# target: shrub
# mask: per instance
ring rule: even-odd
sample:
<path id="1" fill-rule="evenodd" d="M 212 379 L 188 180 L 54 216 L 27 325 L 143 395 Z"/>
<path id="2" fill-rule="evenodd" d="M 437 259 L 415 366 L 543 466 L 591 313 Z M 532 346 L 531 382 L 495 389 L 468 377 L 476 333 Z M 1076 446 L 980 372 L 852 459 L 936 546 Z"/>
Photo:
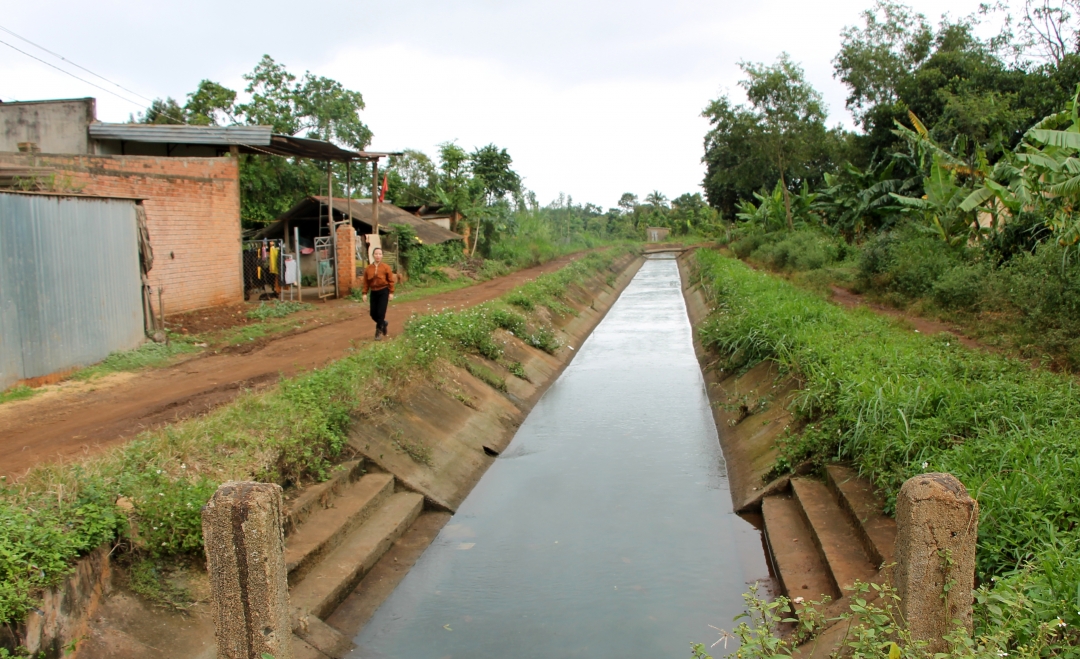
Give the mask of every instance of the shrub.
<path id="1" fill-rule="evenodd" d="M 905 303 L 930 294 L 936 281 L 949 269 L 964 262 L 963 252 L 951 247 L 942 240 L 911 227 L 906 228 L 877 236 L 866 244 L 861 251 L 858 261 L 858 274 L 860 286 L 863 290 L 873 290 L 880 293 L 891 293 Z"/>
<path id="2" fill-rule="evenodd" d="M 944 272 L 938 280 L 933 283 L 932 290 L 932 297 L 939 306 L 946 309 L 954 309 L 971 310 L 976 308 L 986 293 L 989 285 L 989 270 L 982 264 L 957 265 Z"/>
<path id="3" fill-rule="evenodd" d="M 819 269 L 844 260 L 851 249 L 841 238 L 829 236 L 819 231 L 811 230 L 803 230 L 792 233 L 781 232 L 767 235 L 774 240 L 762 241 L 761 245 L 750 254 L 749 258 L 764 263 L 777 270 L 809 271 Z"/>

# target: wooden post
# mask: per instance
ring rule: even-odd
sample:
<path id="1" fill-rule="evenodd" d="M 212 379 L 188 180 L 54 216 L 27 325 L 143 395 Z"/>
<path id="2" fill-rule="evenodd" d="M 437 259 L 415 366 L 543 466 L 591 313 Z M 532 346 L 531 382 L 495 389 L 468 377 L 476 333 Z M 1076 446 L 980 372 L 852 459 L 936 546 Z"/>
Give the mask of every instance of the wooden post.
<path id="1" fill-rule="evenodd" d="M 378 178 L 378 158 L 372 160 L 373 173 L 372 212 L 372 234 L 378 235 L 379 229 L 379 196 L 381 187 Z"/>
<path id="2" fill-rule="evenodd" d="M 284 551 L 282 488 L 275 484 L 248 482 L 229 482 L 220 486 L 202 512 L 204 544 L 212 593 L 218 659 L 259 659 L 266 653 L 277 659 L 292 659 L 292 628 L 289 610 L 287 575 Z"/>

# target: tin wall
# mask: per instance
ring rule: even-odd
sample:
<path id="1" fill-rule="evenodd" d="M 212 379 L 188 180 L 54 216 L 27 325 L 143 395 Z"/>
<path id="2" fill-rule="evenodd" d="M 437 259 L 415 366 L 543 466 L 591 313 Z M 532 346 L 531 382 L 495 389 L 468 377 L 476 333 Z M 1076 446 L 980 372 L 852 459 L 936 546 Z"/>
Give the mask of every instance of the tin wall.
<path id="1" fill-rule="evenodd" d="M 135 201 L 35 194 L 0 193 L 0 390 L 20 380 L 45 375 L 101 361 L 112 352 L 137 347 L 144 339 L 135 207 Z"/>

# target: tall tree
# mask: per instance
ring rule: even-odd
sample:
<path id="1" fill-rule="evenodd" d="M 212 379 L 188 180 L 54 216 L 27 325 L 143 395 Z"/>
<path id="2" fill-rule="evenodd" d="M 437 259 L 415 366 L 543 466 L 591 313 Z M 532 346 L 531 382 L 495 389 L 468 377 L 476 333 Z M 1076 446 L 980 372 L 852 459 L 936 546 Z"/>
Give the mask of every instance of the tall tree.
<path id="1" fill-rule="evenodd" d="M 251 96 L 248 102 L 236 106 L 236 111 L 248 125 L 271 125 L 276 133 L 331 141 L 353 149 L 365 149 L 370 142 L 373 133 L 359 118 L 359 111 L 364 109 L 365 105 L 361 94 L 344 88 L 339 82 L 307 72 L 298 77 L 265 54 L 253 71 L 243 77 L 248 83 L 245 92 Z"/>
<path id="2" fill-rule="evenodd" d="M 709 120 L 710 128 L 704 139 L 704 155 L 702 160 L 706 165 L 706 174 L 703 184 L 708 202 L 729 219 L 734 219 L 739 202 L 753 198 L 755 192 L 766 187 L 772 187 L 778 177 L 777 169 L 769 154 L 764 151 L 761 138 L 762 132 L 757 115 L 742 105 L 734 105 L 725 95 L 711 102 L 701 114 Z"/>
<path id="3" fill-rule="evenodd" d="M 741 83 L 753 108 L 757 112 L 762 133 L 762 140 L 778 170 L 784 197 L 788 228 L 793 229 L 789 184 L 791 170 L 810 160 L 826 138 L 827 132 L 824 122 L 826 115 L 821 96 L 805 79 L 802 67 L 794 62 L 783 52 L 774 65 L 744 62 L 740 65 L 747 77 Z"/>
<path id="4" fill-rule="evenodd" d="M 933 31 L 923 14 L 916 13 L 909 7 L 890 0 L 877 0 L 873 8 L 862 12 L 863 26 L 847 26 L 841 33 L 842 43 L 840 51 L 833 62 L 835 74 L 849 89 L 847 106 L 855 118 L 866 127 L 871 107 L 895 105 L 900 99 L 898 85 L 909 77 L 930 56 L 934 38 Z"/>
<path id="5" fill-rule="evenodd" d="M 432 160 L 425 154 L 419 151 L 406 149 L 401 156 L 392 156 L 387 170 L 388 184 L 388 196 L 397 206 L 419 206 L 437 201 L 438 172 Z"/>
<path id="6" fill-rule="evenodd" d="M 370 142 L 372 134 L 358 114 L 364 107 L 362 94 L 345 88 L 337 81 L 307 73 L 297 76 L 265 54 L 253 71 L 245 75 L 247 102 L 237 103 L 237 92 L 210 80 L 203 80 L 181 109 L 173 99 L 155 100 L 140 119 L 148 123 L 186 123 L 200 125 L 221 125 L 225 124 L 268 125 L 277 133 L 327 140 L 352 149 L 364 149 Z M 273 220 L 304 196 L 318 193 L 325 183 L 326 173 L 322 163 L 263 155 L 242 155 L 240 168 L 241 214 L 245 226 L 259 226 Z"/>

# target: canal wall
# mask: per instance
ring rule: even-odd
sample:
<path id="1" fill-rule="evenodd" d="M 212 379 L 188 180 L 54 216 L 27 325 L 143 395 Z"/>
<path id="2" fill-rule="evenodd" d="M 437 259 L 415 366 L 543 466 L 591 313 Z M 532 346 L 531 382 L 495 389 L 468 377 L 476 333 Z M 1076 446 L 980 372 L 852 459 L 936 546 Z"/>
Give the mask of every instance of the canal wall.
<path id="1" fill-rule="evenodd" d="M 743 373 L 724 370 L 720 357 L 705 349 L 700 339 L 699 328 L 712 310 L 712 305 L 693 270 L 693 250 L 682 253 L 678 260 L 687 312 L 694 331 L 694 347 L 704 378 L 727 467 L 734 512 L 742 514 L 760 513 L 763 497 L 788 489 L 790 478 L 786 475 L 770 481 L 765 480 L 776 461 L 778 440 L 786 434 L 799 432 L 798 423 L 788 408 L 801 386 L 795 377 L 781 373 L 776 362 L 765 361 Z"/>

